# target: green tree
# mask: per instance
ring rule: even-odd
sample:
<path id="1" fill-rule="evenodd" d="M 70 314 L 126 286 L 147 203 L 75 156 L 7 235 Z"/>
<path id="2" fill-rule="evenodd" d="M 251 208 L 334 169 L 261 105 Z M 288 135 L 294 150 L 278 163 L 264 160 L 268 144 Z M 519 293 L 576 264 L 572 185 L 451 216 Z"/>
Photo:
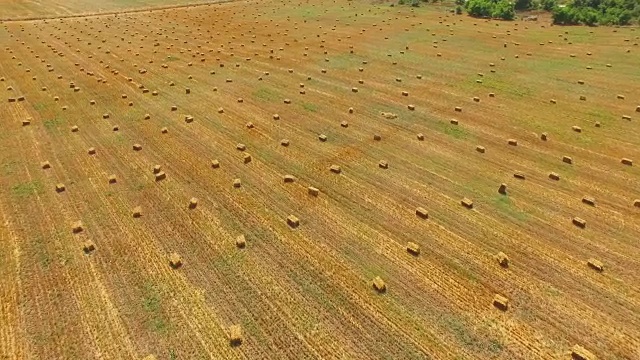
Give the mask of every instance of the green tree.
<path id="1" fill-rule="evenodd" d="M 547 11 L 552 11 L 557 5 L 557 0 L 542 0 L 541 3 L 542 8 Z"/>

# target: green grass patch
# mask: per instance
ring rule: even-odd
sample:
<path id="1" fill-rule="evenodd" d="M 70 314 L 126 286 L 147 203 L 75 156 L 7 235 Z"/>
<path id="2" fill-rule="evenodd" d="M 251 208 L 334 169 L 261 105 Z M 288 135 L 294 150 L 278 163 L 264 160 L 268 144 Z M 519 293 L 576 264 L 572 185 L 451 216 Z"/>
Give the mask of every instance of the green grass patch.
<path id="1" fill-rule="evenodd" d="M 13 161 L 8 161 L 1 164 L 0 167 L 0 171 L 1 171 L 3 175 L 12 175 L 16 172 L 17 162 L 12 160 Z"/>
<path id="2" fill-rule="evenodd" d="M 11 187 L 11 194 L 19 198 L 24 198 L 42 193 L 43 189 L 43 185 L 38 181 L 33 181 L 24 183 L 18 184 Z"/>
<path id="3" fill-rule="evenodd" d="M 46 109 L 48 106 L 48 104 L 42 103 L 37 103 L 33 105 L 33 109 L 37 111 L 41 111 Z"/>
<path id="4" fill-rule="evenodd" d="M 317 112 L 318 110 L 318 108 L 316 104 L 304 102 L 301 105 L 303 109 L 304 109 L 310 112 Z"/>
<path id="5" fill-rule="evenodd" d="M 46 130 L 52 130 L 57 128 L 61 125 L 63 124 L 63 120 L 59 118 L 55 117 L 57 118 L 45 120 L 43 123 L 44 126 Z"/>
<path id="6" fill-rule="evenodd" d="M 500 196 L 493 197 L 491 202 L 493 206 L 503 213 L 508 215 L 510 217 L 516 219 L 520 221 L 525 221 L 529 219 L 529 215 L 525 212 L 517 208 L 509 197 L 508 195 L 498 195 Z"/>
<path id="7" fill-rule="evenodd" d="M 441 121 L 438 121 L 434 123 L 436 130 L 455 139 L 462 140 L 468 139 L 472 136 L 468 131 L 459 125 L 454 125 L 446 123 Z"/>
<path id="8" fill-rule="evenodd" d="M 274 101 L 279 99 L 280 98 L 279 93 L 274 90 L 270 88 L 264 87 L 260 87 L 253 92 L 252 95 L 255 98 L 266 101 Z"/>
<path id="9" fill-rule="evenodd" d="M 166 334 L 169 327 L 164 316 L 162 306 L 162 300 L 161 295 L 156 287 L 152 284 L 148 282 L 144 284 L 143 291 L 143 308 L 148 317 L 147 325 L 149 329 L 157 333 Z"/>

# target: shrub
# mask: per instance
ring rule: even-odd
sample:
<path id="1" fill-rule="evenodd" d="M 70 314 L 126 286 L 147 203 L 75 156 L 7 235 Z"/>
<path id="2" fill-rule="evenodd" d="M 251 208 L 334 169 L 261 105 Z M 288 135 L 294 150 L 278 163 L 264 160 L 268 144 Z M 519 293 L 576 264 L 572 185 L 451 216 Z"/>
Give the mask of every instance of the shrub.
<path id="1" fill-rule="evenodd" d="M 465 8 L 470 16 L 479 17 L 488 17 L 497 18 L 505 20 L 513 20 L 515 17 L 515 12 L 514 5 L 512 2 L 505 0 L 468 0 L 465 4 Z"/>
<path id="2" fill-rule="evenodd" d="M 541 0 L 541 8 L 547 11 L 552 11 L 557 5 L 557 0 Z"/>
<path id="3" fill-rule="evenodd" d="M 455 10 L 455 13 L 459 15 L 460 14 L 462 14 L 462 7 L 459 5 L 458 5 Z"/>

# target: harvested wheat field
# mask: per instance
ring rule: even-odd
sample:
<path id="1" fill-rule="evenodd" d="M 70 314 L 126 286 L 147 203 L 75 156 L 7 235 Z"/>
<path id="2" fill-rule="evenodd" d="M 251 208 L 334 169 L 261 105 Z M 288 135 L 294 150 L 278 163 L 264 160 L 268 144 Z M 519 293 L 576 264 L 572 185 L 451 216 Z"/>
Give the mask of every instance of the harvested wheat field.
<path id="1" fill-rule="evenodd" d="M 234 2 L 80 17 L 4 21 L 0 25 L 0 128 L 0 359 L 19 359 L 303 359 L 640 359 L 640 103 L 639 30 L 631 27 L 558 27 L 547 22 L 492 21 L 451 14 L 452 4 L 413 7 L 363 1 L 264 1 Z M 79 14 L 93 11 L 76 1 Z M 65 13 L 52 6 L 48 18 Z"/>

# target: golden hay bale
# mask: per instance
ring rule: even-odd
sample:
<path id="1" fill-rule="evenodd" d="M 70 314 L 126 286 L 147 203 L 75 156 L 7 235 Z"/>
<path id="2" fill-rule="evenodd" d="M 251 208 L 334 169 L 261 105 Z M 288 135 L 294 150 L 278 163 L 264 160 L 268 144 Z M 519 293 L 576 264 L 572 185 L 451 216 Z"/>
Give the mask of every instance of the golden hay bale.
<path id="1" fill-rule="evenodd" d="M 419 132 L 416 136 L 419 141 L 424 141 L 424 134 L 420 133 Z"/>
<path id="2" fill-rule="evenodd" d="M 293 228 L 297 228 L 300 224 L 300 223 L 299 219 L 295 216 L 293 215 L 289 215 L 286 220 L 288 225 Z"/>
<path id="3" fill-rule="evenodd" d="M 79 131 L 79 127 L 76 125 L 75 125 L 71 127 L 71 131 L 73 132 L 77 132 Z"/>
<path id="4" fill-rule="evenodd" d="M 237 178 L 233 180 L 233 187 L 236 188 L 240 188 L 241 186 L 241 180 Z"/>
<path id="5" fill-rule="evenodd" d="M 177 111 L 178 107 L 177 109 L 177 106 L 173 105 L 172 107 L 171 105 L 171 111 Z"/>
<path id="6" fill-rule="evenodd" d="M 93 241 L 91 240 L 85 240 L 83 244 L 83 250 L 87 255 L 95 250 L 95 245 Z"/>
<path id="7" fill-rule="evenodd" d="M 541 133 L 540 138 L 542 139 L 540 140 L 547 141 L 548 139 L 548 134 L 546 133 Z"/>
<path id="8" fill-rule="evenodd" d="M 163 171 L 159 171 L 159 172 L 155 174 L 155 181 L 160 181 L 166 179 L 166 175 Z"/>
<path id="9" fill-rule="evenodd" d="M 347 128 L 349 125 L 347 121 L 342 121 L 340 125 L 342 127 Z"/>
<path id="10" fill-rule="evenodd" d="M 477 145 L 476 147 L 476 151 L 480 153 L 485 153 L 486 151 L 486 150 L 484 146 Z"/>
<path id="11" fill-rule="evenodd" d="M 27 126 L 31 124 L 31 119 L 27 118 L 29 119 L 26 119 L 22 120 L 22 126 Z"/>
<path id="12" fill-rule="evenodd" d="M 314 187 L 309 186 L 308 189 L 308 194 L 314 196 L 318 196 L 319 194 L 319 189 L 318 189 Z"/>
<path id="13" fill-rule="evenodd" d="M 583 347 L 579 345 L 574 345 L 572 348 L 571 352 L 571 356 L 573 360 L 595 360 L 597 359 L 595 355 Z"/>
<path id="14" fill-rule="evenodd" d="M 291 104 L 291 100 L 287 98 L 285 100 L 284 98 L 284 103 L 287 104 Z"/>
<path id="15" fill-rule="evenodd" d="M 463 198 L 461 201 L 461 205 L 469 209 L 472 209 L 473 207 L 473 201 L 467 198 Z"/>
<path id="16" fill-rule="evenodd" d="M 640 209 L 640 199 L 638 199 L 634 200 L 634 204 L 633 202 L 634 207 L 639 207 Z"/>
<path id="17" fill-rule="evenodd" d="M 373 136 L 373 140 L 376 141 L 380 141 L 381 139 L 381 135 L 377 134 L 374 134 Z"/>
<path id="18" fill-rule="evenodd" d="M 290 141 L 287 139 L 282 139 L 280 143 L 282 145 L 280 146 L 288 147 L 290 145 Z"/>
<path id="19" fill-rule="evenodd" d="M 427 210 L 421 207 L 417 207 L 415 211 L 416 216 L 423 219 L 428 219 L 429 215 Z"/>
<path id="20" fill-rule="evenodd" d="M 64 192 L 66 189 L 65 185 L 63 183 L 60 183 L 56 184 L 55 188 L 56 192 L 61 193 L 59 192 Z"/>
<path id="21" fill-rule="evenodd" d="M 626 158 L 622 158 L 621 161 L 621 163 L 628 166 L 632 166 L 633 165 L 633 161 L 630 159 Z"/>
<path id="22" fill-rule="evenodd" d="M 41 168 L 44 169 L 49 169 L 51 166 L 49 161 L 44 161 L 42 162 L 41 163 Z"/>
<path id="23" fill-rule="evenodd" d="M 493 299 L 493 305 L 497 308 L 503 311 L 504 311 L 508 310 L 509 304 L 509 300 L 505 297 L 501 295 L 497 294 L 496 294 Z"/>
<path id="24" fill-rule="evenodd" d="M 107 119 L 111 116 L 107 113 L 106 113 L 102 115 L 103 119 Z"/>
<path id="25" fill-rule="evenodd" d="M 169 263 L 171 267 L 175 269 L 179 268 L 183 265 L 183 261 L 181 256 L 175 252 L 174 252 L 169 255 Z"/>
<path id="26" fill-rule="evenodd" d="M 352 107 L 351 106 L 348 110 L 348 111 L 350 114 L 354 113 L 354 108 Z"/>
<path id="27" fill-rule="evenodd" d="M 355 93 L 359 92 L 358 91 L 358 88 L 356 87 L 352 87 L 351 91 Z"/>
<path id="28" fill-rule="evenodd" d="M 506 195 L 507 191 L 507 184 L 503 183 L 499 186 L 498 192 L 501 194 Z"/>
<path id="29" fill-rule="evenodd" d="M 191 93 L 191 89 L 190 88 L 186 88 L 185 91 L 186 94 L 190 94 Z"/>
<path id="30" fill-rule="evenodd" d="M 578 217 L 574 217 L 572 220 L 572 223 L 578 227 L 583 228 L 587 227 L 586 226 L 586 221 L 583 219 Z"/>
<path id="31" fill-rule="evenodd" d="M 194 121 L 194 117 L 190 115 L 186 115 L 188 116 L 185 116 L 185 122 L 188 123 L 192 123 Z"/>
<path id="32" fill-rule="evenodd" d="M 377 292 L 382 293 L 386 292 L 387 288 L 385 283 L 380 276 L 376 276 L 372 281 L 373 288 L 377 291 Z"/>
<path id="33" fill-rule="evenodd" d="M 582 202 L 586 204 L 591 206 L 595 206 L 595 199 L 593 197 L 585 196 L 582 198 Z"/>
<path id="34" fill-rule="evenodd" d="M 412 111 L 415 110 L 415 105 L 411 104 L 410 104 L 406 106 L 408 107 L 407 108 Z"/>
<path id="35" fill-rule="evenodd" d="M 189 209 L 195 209 L 197 207 L 198 203 L 198 199 L 194 197 L 192 197 L 189 202 L 189 206 L 188 204 Z"/>
<path id="36" fill-rule="evenodd" d="M 88 153 L 89 155 L 93 155 L 96 154 L 96 149 L 92 147 L 88 149 Z"/>
<path id="37" fill-rule="evenodd" d="M 341 173 L 341 167 L 337 165 L 331 165 L 329 169 L 330 171 L 334 173 L 339 174 Z"/>
<path id="38" fill-rule="evenodd" d="M 149 120 L 151 118 L 150 114 L 145 114 L 144 117 L 145 120 Z"/>
<path id="39" fill-rule="evenodd" d="M 233 325 L 229 327 L 229 340 L 231 345 L 234 346 L 239 346 L 243 341 L 242 330 L 240 326 L 241 325 Z"/>
<path id="40" fill-rule="evenodd" d="M 215 159 L 211 161 L 211 167 L 215 169 L 216 169 L 220 167 L 220 163 L 219 160 Z"/>
<path id="41" fill-rule="evenodd" d="M 514 172 L 514 177 L 518 179 L 524 180 L 526 177 L 524 173 L 519 171 L 515 171 L 517 172 Z"/>
<path id="42" fill-rule="evenodd" d="M 502 252 L 498 252 L 495 257 L 497 261 L 502 267 L 507 268 L 509 265 L 509 260 L 508 256 L 504 253 Z"/>
<path id="43" fill-rule="evenodd" d="M 405 91 L 403 91 L 401 92 L 402 96 L 409 96 L 409 92 Z"/>
<path id="44" fill-rule="evenodd" d="M 280 115 L 278 114 L 273 114 L 273 118 L 274 120 L 278 120 L 280 119 Z"/>
<path id="45" fill-rule="evenodd" d="M 571 164 L 572 164 L 572 158 L 568 156 L 563 156 L 562 162 L 563 161 L 564 163 Z"/>
<path id="46" fill-rule="evenodd" d="M 250 154 L 246 153 L 244 153 L 243 156 L 243 160 L 245 164 L 250 163 L 252 160 L 252 156 Z"/>
<path id="47" fill-rule="evenodd" d="M 458 125 L 459 123 L 460 122 L 456 119 L 451 119 L 450 122 L 452 125 Z"/>
<path id="48" fill-rule="evenodd" d="M 624 100 L 625 98 L 625 96 L 620 94 L 618 94 L 617 96 L 617 100 L 618 99 Z"/>
<path id="49" fill-rule="evenodd" d="M 327 137 L 326 135 L 322 134 L 321 133 L 318 137 L 319 140 L 323 142 L 326 142 L 328 138 Z"/>
<path id="50" fill-rule="evenodd" d="M 132 211 L 132 216 L 135 218 L 140 218 L 142 215 L 142 207 L 140 206 L 136 206 Z"/>
<path id="51" fill-rule="evenodd" d="M 133 150 L 137 151 L 141 151 L 142 149 L 142 145 L 138 144 L 134 144 L 133 146 Z"/>
<path id="52" fill-rule="evenodd" d="M 595 270 L 599 272 L 603 272 L 604 270 L 604 266 L 602 262 L 598 260 L 593 258 L 589 258 L 587 262 L 588 266 Z"/>
<path id="53" fill-rule="evenodd" d="M 512 146 L 517 146 L 518 144 L 517 140 L 513 139 L 508 139 L 508 144 Z"/>
<path id="54" fill-rule="evenodd" d="M 76 222 L 72 224 L 72 232 L 75 233 L 79 233 L 83 231 L 84 230 L 83 225 L 81 221 L 76 221 Z"/>
<path id="55" fill-rule="evenodd" d="M 420 253 L 420 246 L 417 244 L 413 242 L 408 242 L 406 248 L 409 253 L 415 256 L 418 256 Z"/>
<path id="56" fill-rule="evenodd" d="M 640 105 L 638 106 L 637 106 L 635 111 L 638 112 L 640 112 Z"/>
<path id="57" fill-rule="evenodd" d="M 113 184 L 117 182 L 117 178 L 116 175 L 113 174 L 108 177 L 108 182 L 109 184 Z"/>
<path id="58" fill-rule="evenodd" d="M 291 183 L 295 182 L 296 178 L 292 175 L 284 175 L 283 178 L 284 183 Z"/>
<path id="59" fill-rule="evenodd" d="M 555 99 L 550 99 L 550 103 L 555 104 L 557 104 L 557 100 Z"/>
<path id="60" fill-rule="evenodd" d="M 582 131 L 581 127 L 577 126 L 572 126 L 572 130 L 576 132 L 581 133 Z"/>
<path id="61" fill-rule="evenodd" d="M 237 247 L 240 248 L 244 248 L 246 245 L 246 240 L 244 235 L 242 234 L 238 236 L 237 235 L 235 242 Z"/>
<path id="62" fill-rule="evenodd" d="M 586 101 L 586 96 L 582 95 L 581 95 L 579 99 L 582 101 Z"/>
<path id="63" fill-rule="evenodd" d="M 462 107 L 461 107 L 458 106 L 453 109 L 457 112 L 462 112 Z"/>

